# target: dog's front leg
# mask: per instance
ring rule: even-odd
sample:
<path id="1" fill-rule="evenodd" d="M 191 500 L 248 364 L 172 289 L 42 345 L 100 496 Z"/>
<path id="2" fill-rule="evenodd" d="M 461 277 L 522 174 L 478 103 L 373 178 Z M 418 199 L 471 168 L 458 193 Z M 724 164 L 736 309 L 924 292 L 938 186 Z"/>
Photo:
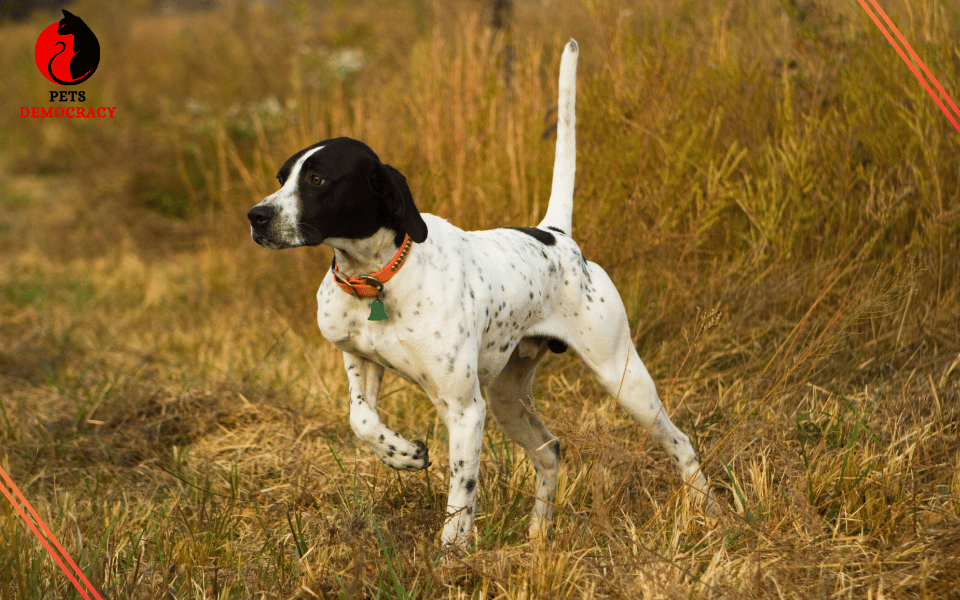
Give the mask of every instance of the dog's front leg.
<path id="1" fill-rule="evenodd" d="M 382 423 L 376 410 L 376 405 L 384 372 L 384 368 L 376 363 L 348 353 L 344 353 L 344 361 L 349 383 L 350 403 L 350 424 L 356 434 L 384 463 L 393 468 L 403 470 L 417 470 L 427 468 L 430 464 L 427 448 L 423 442 L 418 440 L 409 441 L 390 429 Z"/>
<path id="2" fill-rule="evenodd" d="M 486 406 L 480 392 L 479 385 L 475 384 L 473 389 L 464 390 L 464 393 L 448 401 L 447 425 L 449 436 L 450 483 L 447 507 L 447 520 L 441 534 L 441 542 L 445 548 L 458 551 L 466 548 L 471 538 L 476 506 L 477 490 Z"/>

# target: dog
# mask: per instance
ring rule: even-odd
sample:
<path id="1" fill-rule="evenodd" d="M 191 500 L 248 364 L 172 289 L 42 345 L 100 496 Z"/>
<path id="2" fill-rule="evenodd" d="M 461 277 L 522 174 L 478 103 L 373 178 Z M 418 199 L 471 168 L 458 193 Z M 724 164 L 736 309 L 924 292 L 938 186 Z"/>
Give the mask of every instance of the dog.
<path id="1" fill-rule="evenodd" d="M 334 249 L 334 260 L 318 291 L 318 323 L 323 336 L 343 352 L 350 393 L 350 423 L 355 433 L 385 463 L 396 470 L 420 470 L 431 465 L 425 443 L 406 439 L 383 424 L 376 409 L 384 369 L 390 369 L 425 390 L 449 430 L 449 492 L 441 543 L 448 548 L 465 549 L 472 535 L 483 430 L 487 408 L 506 434 L 524 448 L 536 471 L 536 497 L 529 527 L 530 536 L 542 536 L 552 513 L 558 474 L 559 441 L 542 422 L 533 406 L 532 382 L 537 365 L 548 351 L 574 350 L 625 409 L 665 449 L 696 500 L 714 504 L 689 438 L 670 421 L 659 399 L 654 384 L 633 345 L 623 303 L 609 276 L 596 264 L 585 260 L 571 235 L 575 164 L 575 92 L 578 45 L 571 39 L 561 57 L 557 140 L 552 192 L 545 218 L 538 226 L 465 232 L 437 216 L 419 213 L 403 175 L 385 163 L 364 143 L 346 138 L 326 140 L 299 151 L 287 160 L 277 175 L 281 188 L 248 211 L 252 239 L 270 249 L 326 244 Z"/>

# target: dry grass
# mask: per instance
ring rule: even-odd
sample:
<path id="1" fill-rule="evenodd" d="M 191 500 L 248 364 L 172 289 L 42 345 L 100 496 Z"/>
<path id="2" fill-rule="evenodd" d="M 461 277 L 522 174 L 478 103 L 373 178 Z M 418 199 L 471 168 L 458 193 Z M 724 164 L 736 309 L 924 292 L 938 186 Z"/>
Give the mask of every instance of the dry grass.
<path id="1" fill-rule="evenodd" d="M 856 4 L 820 1 L 705 2 L 517 2 L 509 34 L 489 30 L 481 0 L 326 3 L 294 0 L 165 18 L 137 13 L 137 2 L 114 0 L 76 6 L 101 37 L 104 60 L 87 89 L 91 105 L 116 105 L 118 118 L 108 123 L 17 121 L 12 106 L 44 102 L 48 84 L 25 58 L 46 18 L 1 28 L 5 108 L 0 118 L 0 336 L 0 460 L 106 598 L 957 598 L 960 567 L 960 139 Z M 330 257 L 325 248 L 269 253 L 249 242 L 244 212 L 274 187 L 273 173 L 290 153 L 325 136 L 349 135 L 363 139 L 408 177 L 419 207 L 470 229 L 536 222 L 546 207 L 554 147 L 550 121 L 560 44 L 572 35 L 581 43 L 576 234 L 588 256 L 610 271 L 628 306 L 637 344 L 676 423 L 692 436 L 725 511 L 712 523 L 684 504 L 670 464 L 571 356 L 550 358 L 538 378 L 541 412 L 565 444 L 553 535 L 540 547 L 524 538 L 533 476 L 522 454 L 491 425 L 486 435 L 476 547 L 459 561 L 440 567 L 436 545 L 445 497 L 445 433 L 422 392 L 388 376 L 380 409 L 393 428 L 428 442 L 436 460 L 427 473 L 397 474 L 359 447 L 348 426 L 342 362 L 315 328 L 313 295 Z M 7 505 L 0 508 L 0 598 L 79 598 Z M 953 3 L 925 0 L 886 8 L 953 97 L 960 95 L 960 12 Z"/>

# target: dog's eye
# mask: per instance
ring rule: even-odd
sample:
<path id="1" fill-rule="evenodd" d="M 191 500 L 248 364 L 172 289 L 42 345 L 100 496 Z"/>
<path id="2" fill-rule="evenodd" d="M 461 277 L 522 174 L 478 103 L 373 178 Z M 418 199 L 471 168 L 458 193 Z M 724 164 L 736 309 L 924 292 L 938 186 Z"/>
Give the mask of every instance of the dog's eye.
<path id="1" fill-rule="evenodd" d="M 319 176 L 317 175 L 312 175 L 309 177 L 309 181 L 312 185 L 316 185 L 318 186 L 325 182 L 326 181 Z"/>

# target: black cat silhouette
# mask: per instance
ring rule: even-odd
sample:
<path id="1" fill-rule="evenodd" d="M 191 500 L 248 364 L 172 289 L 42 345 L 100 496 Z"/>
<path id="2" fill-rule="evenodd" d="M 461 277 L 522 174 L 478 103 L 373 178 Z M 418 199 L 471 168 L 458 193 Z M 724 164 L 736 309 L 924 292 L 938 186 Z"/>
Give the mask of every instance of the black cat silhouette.
<path id="1" fill-rule="evenodd" d="M 59 35 L 73 35 L 73 55 L 70 59 L 70 70 L 71 80 L 61 80 L 53 73 L 53 61 L 66 50 L 65 42 L 59 41 L 55 44 L 62 48 L 48 61 L 48 73 L 53 80 L 62 85 L 75 85 L 87 80 L 95 71 L 100 61 L 100 45 L 95 35 L 82 19 L 67 11 L 62 9 L 64 16 L 58 23 L 57 31 Z"/>

